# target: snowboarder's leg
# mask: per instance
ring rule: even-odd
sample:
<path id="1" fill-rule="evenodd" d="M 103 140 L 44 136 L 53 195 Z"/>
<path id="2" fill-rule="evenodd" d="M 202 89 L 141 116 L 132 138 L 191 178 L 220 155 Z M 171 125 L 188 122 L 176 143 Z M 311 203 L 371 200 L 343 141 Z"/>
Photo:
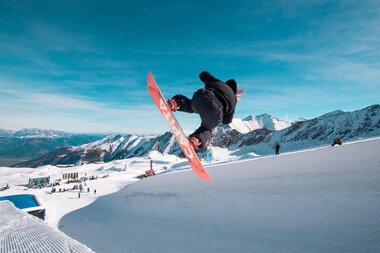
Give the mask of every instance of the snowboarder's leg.
<path id="1" fill-rule="evenodd" d="M 212 91 L 204 89 L 201 89 L 194 93 L 193 97 L 191 101 L 191 106 L 194 111 L 200 115 L 202 121 L 201 126 L 207 129 L 211 130 L 221 123 L 223 118 L 223 106 L 219 100 L 217 99 Z"/>
<path id="2" fill-rule="evenodd" d="M 193 110 L 199 114 L 201 119 L 201 126 L 190 136 L 196 136 L 201 142 L 201 147 L 204 148 L 206 147 L 208 142 L 211 137 L 212 130 L 219 124 L 222 122 L 223 116 L 223 107 L 220 101 L 217 99 L 212 91 L 204 89 L 199 89 L 193 96 L 191 103 Z"/>
<path id="3" fill-rule="evenodd" d="M 207 147 L 208 142 L 211 137 L 212 133 L 212 130 L 206 128 L 202 126 L 198 128 L 194 133 L 190 135 L 190 137 L 189 142 L 192 137 L 196 137 L 199 141 L 199 143 L 198 147 L 205 148 Z"/>

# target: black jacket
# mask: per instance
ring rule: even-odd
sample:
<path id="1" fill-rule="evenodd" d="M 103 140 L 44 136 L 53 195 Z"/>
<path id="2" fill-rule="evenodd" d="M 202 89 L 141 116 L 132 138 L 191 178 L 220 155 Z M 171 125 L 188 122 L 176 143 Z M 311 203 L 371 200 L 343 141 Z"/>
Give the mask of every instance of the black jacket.
<path id="1" fill-rule="evenodd" d="M 201 126 L 190 136 L 197 136 L 201 141 L 202 147 L 205 148 L 210 138 L 211 138 L 212 131 L 219 123 L 227 124 L 231 123 L 233 118 L 237 101 L 236 96 L 237 84 L 233 79 L 223 82 L 216 78 L 206 71 L 202 71 L 199 76 L 200 80 L 205 84 L 205 88 L 200 89 L 195 92 L 191 100 L 185 96 L 179 94 L 173 97 L 179 106 L 179 111 L 191 113 L 198 113 L 201 118 Z"/>
<path id="2" fill-rule="evenodd" d="M 231 123 L 233 118 L 237 101 L 236 96 L 237 86 L 236 81 L 232 79 L 225 82 L 223 82 L 211 75 L 209 72 L 204 71 L 199 74 L 200 80 L 205 84 L 205 88 L 214 92 L 215 95 L 223 105 L 223 118 L 222 123 L 227 124 Z"/>

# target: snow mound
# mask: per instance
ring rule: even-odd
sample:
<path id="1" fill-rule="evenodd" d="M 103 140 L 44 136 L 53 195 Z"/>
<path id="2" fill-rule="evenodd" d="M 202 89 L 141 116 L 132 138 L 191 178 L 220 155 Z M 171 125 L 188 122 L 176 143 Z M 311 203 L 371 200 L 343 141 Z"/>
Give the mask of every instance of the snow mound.
<path id="1" fill-rule="evenodd" d="M 99 252 L 291 252 L 380 252 L 380 215 L 379 211 L 380 195 L 380 159 L 378 155 L 379 139 L 332 147 L 324 147 L 313 150 L 275 156 L 208 166 L 207 169 L 212 176 L 212 181 L 208 183 L 201 181 L 190 170 L 177 173 L 168 173 L 146 179 L 127 187 L 116 193 L 101 197 L 91 205 L 64 216 L 60 223 L 63 231 Z"/>
<path id="2" fill-rule="evenodd" d="M 149 151 L 148 158 L 149 158 L 153 160 L 163 161 L 168 162 L 176 162 L 181 159 L 177 157 L 178 156 L 167 154 L 163 154 L 157 151 L 151 151 L 150 153 Z"/>
<path id="3" fill-rule="evenodd" d="M 0 252 L 50 252 L 54 253 L 67 252 L 75 252 L 79 253 L 86 252 L 93 252 L 92 250 L 61 232 L 51 228 L 41 220 L 25 212 L 18 209 L 9 201 L 0 201 Z"/>

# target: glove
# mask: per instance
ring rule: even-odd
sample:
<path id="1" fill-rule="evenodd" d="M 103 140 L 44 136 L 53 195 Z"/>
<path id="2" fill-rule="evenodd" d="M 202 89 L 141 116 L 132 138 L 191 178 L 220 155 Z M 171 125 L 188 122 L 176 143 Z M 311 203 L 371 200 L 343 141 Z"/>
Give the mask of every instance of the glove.
<path id="1" fill-rule="evenodd" d="M 173 112 L 174 111 L 175 111 L 179 109 L 179 107 L 175 99 L 169 99 L 168 98 L 167 103 Z"/>
<path id="2" fill-rule="evenodd" d="M 200 145 L 201 145 L 201 144 L 200 140 L 196 137 L 194 136 L 192 136 L 188 139 L 190 144 L 194 150 L 198 150 Z"/>
<path id="3" fill-rule="evenodd" d="M 194 112 L 191 107 L 191 100 L 185 96 L 180 94 L 173 96 L 172 100 L 175 100 L 177 104 L 177 110 L 179 110 L 185 112 L 192 113 Z"/>

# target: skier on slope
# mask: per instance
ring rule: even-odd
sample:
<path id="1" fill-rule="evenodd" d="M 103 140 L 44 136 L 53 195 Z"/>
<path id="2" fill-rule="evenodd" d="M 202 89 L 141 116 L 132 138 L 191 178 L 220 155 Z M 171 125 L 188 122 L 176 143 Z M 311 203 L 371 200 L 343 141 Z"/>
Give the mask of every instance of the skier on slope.
<path id="1" fill-rule="evenodd" d="M 183 95 L 179 94 L 175 96 L 167 101 L 173 112 L 174 111 L 180 111 L 190 113 L 199 113 L 201 120 L 201 125 L 195 132 L 190 135 L 189 140 L 192 147 L 196 150 L 199 148 L 206 148 L 209 140 L 211 138 L 212 130 L 220 123 L 227 124 L 231 123 L 234 115 L 236 104 L 244 90 L 238 88 L 235 80 L 231 79 L 225 82 L 222 81 L 216 78 L 206 71 L 202 71 L 199 76 L 200 80 L 205 84 L 205 87 L 196 91 L 193 95 L 192 100 Z"/>

